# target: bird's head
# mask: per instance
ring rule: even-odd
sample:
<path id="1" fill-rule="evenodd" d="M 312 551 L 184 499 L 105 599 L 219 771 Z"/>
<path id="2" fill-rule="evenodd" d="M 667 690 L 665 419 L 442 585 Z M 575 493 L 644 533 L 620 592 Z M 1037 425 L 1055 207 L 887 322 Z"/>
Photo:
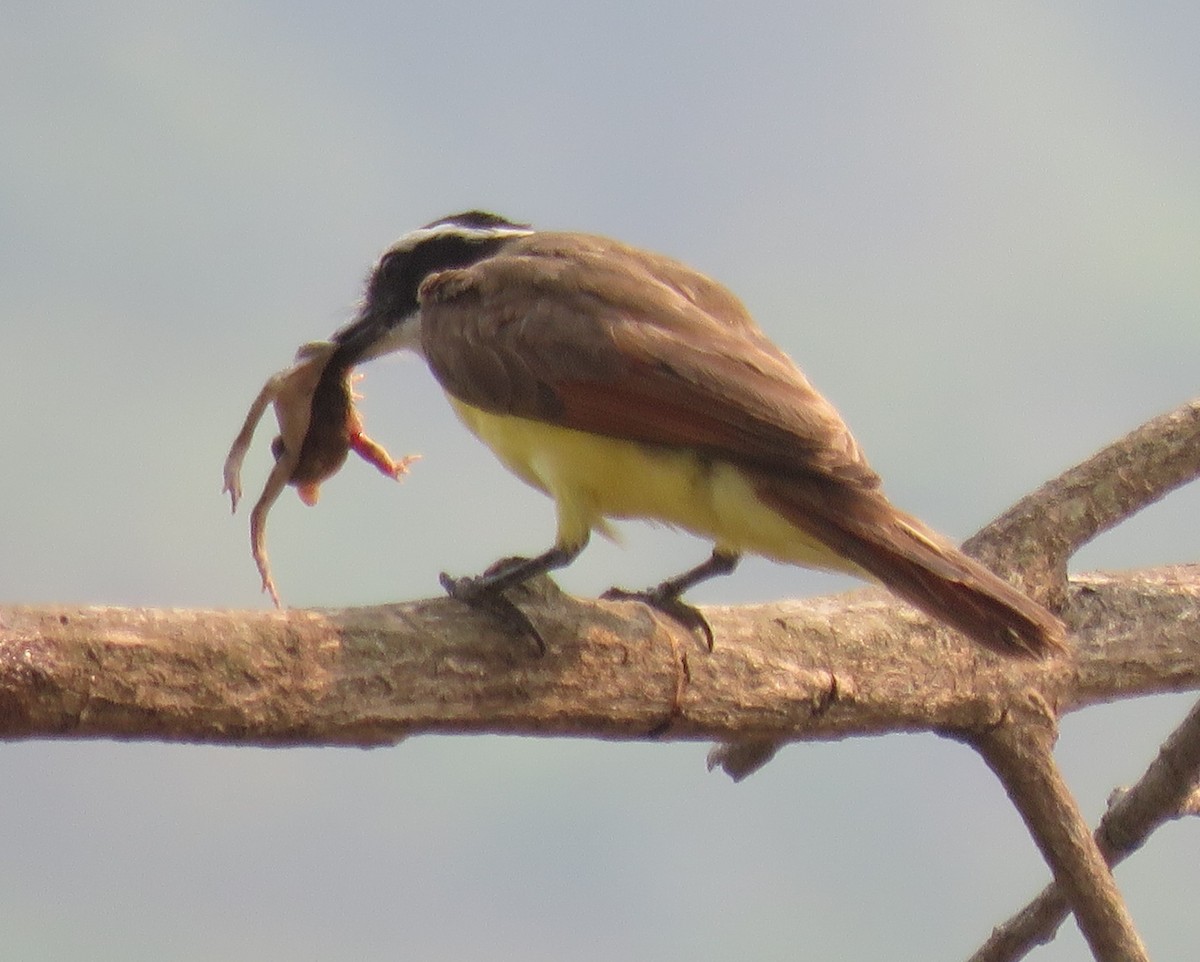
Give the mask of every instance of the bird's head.
<path id="1" fill-rule="evenodd" d="M 348 367 L 393 351 L 405 348 L 419 350 L 419 287 L 428 276 L 443 270 L 466 267 L 494 253 L 513 239 L 529 235 L 533 230 L 530 226 L 511 222 L 497 215 L 480 211 L 470 211 L 441 218 L 402 236 L 383 253 L 369 275 L 364 296 L 356 319 L 332 337 L 339 346 L 338 361 Z"/>

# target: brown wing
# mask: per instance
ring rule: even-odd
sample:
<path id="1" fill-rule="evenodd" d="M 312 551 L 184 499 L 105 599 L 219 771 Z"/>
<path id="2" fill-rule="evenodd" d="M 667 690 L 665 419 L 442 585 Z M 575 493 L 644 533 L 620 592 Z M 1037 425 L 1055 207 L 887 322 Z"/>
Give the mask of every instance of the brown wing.
<path id="1" fill-rule="evenodd" d="M 422 344 L 430 366 L 447 392 L 473 406 L 628 440 L 700 449 L 718 458 L 788 476 L 821 477 L 868 489 L 879 483 L 835 409 L 816 392 L 792 362 L 762 334 L 739 301 L 716 282 L 672 260 L 602 239 L 578 235 L 538 234 L 512 243 L 504 252 L 468 268 L 435 274 L 422 285 Z"/>

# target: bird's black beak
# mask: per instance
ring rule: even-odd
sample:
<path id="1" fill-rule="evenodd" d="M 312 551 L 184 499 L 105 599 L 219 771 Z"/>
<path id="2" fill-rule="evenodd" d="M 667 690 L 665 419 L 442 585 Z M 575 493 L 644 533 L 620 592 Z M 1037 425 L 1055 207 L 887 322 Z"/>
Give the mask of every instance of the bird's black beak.
<path id="1" fill-rule="evenodd" d="M 393 310 L 387 307 L 379 308 L 368 305 L 360 314 L 358 319 L 333 336 L 334 342 L 339 344 L 339 362 L 345 362 L 348 368 L 384 355 L 406 349 L 420 351 L 420 334 L 419 309 L 415 306 L 406 313 Z"/>
<path id="2" fill-rule="evenodd" d="M 336 355 L 339 366 L 349 368 L 386 352 L 386 348 L 381 349 L 381 342 L 385 341 L 395 327 L 368 303 L 363 308 L 356 319 L 332 335 L 331 340 L 338 345 Z"/>

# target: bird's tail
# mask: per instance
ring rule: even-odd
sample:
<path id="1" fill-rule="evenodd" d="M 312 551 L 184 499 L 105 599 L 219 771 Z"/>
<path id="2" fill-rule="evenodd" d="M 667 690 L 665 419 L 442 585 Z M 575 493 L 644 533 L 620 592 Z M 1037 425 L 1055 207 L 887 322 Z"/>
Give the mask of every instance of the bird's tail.
<path id="1" fill-rule="evenodd" d="M 1056 616 L 915 519 L 895 508 L 878 490 L 799 484 L 772 477 L 761 479 L 758 489 L 761 498 L 795 525 L 888 587 L 892 592 L 933 617 L 957 629 L 988 648 L 1010 656 L 1044 657 L 1064 650 L 1065 627 Z"/>

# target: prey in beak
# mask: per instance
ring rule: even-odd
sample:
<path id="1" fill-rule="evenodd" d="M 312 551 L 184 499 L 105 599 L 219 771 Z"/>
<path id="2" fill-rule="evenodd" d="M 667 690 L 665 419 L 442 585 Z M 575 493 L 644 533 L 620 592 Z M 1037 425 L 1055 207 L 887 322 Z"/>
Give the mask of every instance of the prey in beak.
<path id="1" fill-rule="evenodd" d="M 292 366 L 271 376 L 255 398 L 224 464 L 224 491 L 230 495 L 232 509 L 235 513 L 242 494 L 240 471 L 255 430 L 268 405 L 273 406 L 280 432 L 270 446 L 276 462 L 252 511 L 250 521 L 252 555 L 262 580 L 262 587 L 278 608 L 282 606 L 271 572 L 265 543 L 266 515 L 286 485 L 293 485 L 306 506 L 318 503 L 320 485 L 342 468 L 351 450 L 386 475 L 399 481 L 419 455 L 393 459 L 385 449 L 366 434 L 355 401 L 360 399 L 352 387 L 361 376 L 334 359 L 340 345 L 328 340 L 302 344 Z"/>

